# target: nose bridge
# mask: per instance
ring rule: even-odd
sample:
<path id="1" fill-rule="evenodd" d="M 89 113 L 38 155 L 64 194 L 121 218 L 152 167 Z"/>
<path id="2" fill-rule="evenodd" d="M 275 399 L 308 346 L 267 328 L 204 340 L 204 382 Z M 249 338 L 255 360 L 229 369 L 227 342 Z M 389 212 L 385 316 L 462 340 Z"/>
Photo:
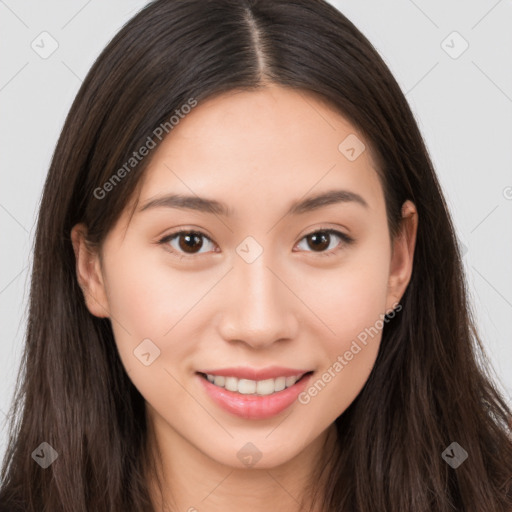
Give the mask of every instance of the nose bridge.
<path id="1" fill-rule="evenodd" d="M 242 341 L 254 347 L 262 347 L 281 339 L 291 338 L 295 335 L 296 321 L 293 310 L 295 306 L 291 299 L 293 295 L 281 281 L 286 281 L 284 276 L 275 276 L 280 273 L 273 268 L 279 268 L 272 260 L 271 250 L 264 250 L 253 260 L 244 255 L 243 251 L 234 257 L 234 267 L 230 278 L 228 299 L 224 304 L 225 308 L 222 314 L 222 336 L 227 340 L 237 340 Z M 237 252 L 244 249 L 244 245 L 240 244 Z M 249 255 L 254 248 L 249 246 Z"/>

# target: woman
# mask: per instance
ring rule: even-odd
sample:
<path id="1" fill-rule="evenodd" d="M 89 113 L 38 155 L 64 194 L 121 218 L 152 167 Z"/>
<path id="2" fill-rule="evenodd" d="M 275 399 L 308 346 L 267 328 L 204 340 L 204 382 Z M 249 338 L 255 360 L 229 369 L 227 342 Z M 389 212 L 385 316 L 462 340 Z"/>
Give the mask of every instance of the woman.
<path id="1" fill-rule="evenodd" d="M 451 218 L 421 135 L 401 90 L 370 42 L 339 12 L 324 1 L 155 0 L 136 15 L 107 46 L 86 77 L 68 116 L 52 160 L 39 212 L 22 383 L 13 407 L 12 435 L 3 468 L 0 501 L 6 510 L 99 511 L 185 510 L 388 511 L 503 511 L 512 509 L 510 410 L 478 358 L 483 353 L 466 296 L 464 276 Z"/>

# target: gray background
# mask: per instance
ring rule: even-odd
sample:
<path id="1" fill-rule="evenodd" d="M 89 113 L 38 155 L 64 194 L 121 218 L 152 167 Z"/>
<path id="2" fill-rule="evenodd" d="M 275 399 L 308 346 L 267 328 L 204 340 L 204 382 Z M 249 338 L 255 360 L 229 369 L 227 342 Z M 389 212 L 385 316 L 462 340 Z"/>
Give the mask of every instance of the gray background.
<path id="1" fill-rule="evenodd" d="M 464 260 L 468 283 L 481 334 L 503 390 L 512 397 L 512 347 L 511 341 L 512 285 L 512 115 L 512 2 L 491 0 L 470 1 L 344 0 L 332 2 L 367 36 L 384 58 L 402 88 L 415 114 L 435 165 L 453 216 L 459 239 L 465 250 Z M 147 2 L 134 0 L 52 0 L 40 1 L 0 0 L 0 153 L 2 159 L 0 197 L 1 272 L 0 277 L 0 457 L 4 454 L 6 443 L 6 414 L 10 405 L 23 344 L 34 226 L 42 187 L 65 116 L 82 81 L 97 55 L 127 20 Z M 38 54 L 52 49 L 52 44 L 59 47 L 44 59 Z"/>

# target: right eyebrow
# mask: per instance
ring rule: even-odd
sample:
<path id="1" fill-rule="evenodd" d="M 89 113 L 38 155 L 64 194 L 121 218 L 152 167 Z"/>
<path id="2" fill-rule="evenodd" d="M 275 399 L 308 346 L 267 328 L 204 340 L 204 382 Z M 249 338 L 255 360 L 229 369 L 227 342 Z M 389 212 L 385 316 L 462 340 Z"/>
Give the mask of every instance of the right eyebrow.
<path id="1" fill-rule="evenodd" d="M 139 210 L 141 212 L 151 208 L 167 207 L 168 208 L 187 209 L 231 217 L 232 212 L 225 204 L 218 201 L 197 196 L 189 196 L 178 194 L 171 194 L 154 198 L 146 202 Z"/>

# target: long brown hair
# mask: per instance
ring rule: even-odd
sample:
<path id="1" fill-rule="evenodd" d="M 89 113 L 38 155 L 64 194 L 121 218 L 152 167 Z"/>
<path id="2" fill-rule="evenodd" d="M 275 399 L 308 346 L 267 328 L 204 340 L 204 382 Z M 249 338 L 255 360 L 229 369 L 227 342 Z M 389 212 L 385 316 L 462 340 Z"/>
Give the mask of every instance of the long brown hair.
<path id="1" fill-rule="evenodd" d="M 0 503 L 27 512 L 41 511 L 100 512 L 153 510 L 147 488 L 145 403 L 120 363 L 109 320 L 90 315 L 77 282 L 70 232 L 75 224 L 84 222 L 92 244 L 100 244 L 135 194 L 150 158 L 143 158 L 110 187 L 105 198 L 98 192 L 151 136 L 159 143 L 154 131 L 192 98 L 197 102 L 232 89 L 252 90 L 270 83 L 319 94 L 362 132 L 376 157 L 385 197 L 390 235 L 396 236 L 402 203 L 409 198 L 416 205 L 419 221 L 412 277 L 401 303 L 402 311 L 385 324 L 378 356 L 370 377 L 356 399 L 336 421 L 339 445 L 329 465 L 326 488 L 312 488 L 323 511 L 418 512 L 436 511 L 501 512 L 512 508 L 512 442 L 510 432 L 511 412 L 495 384 L 470 310 L 460 253 L 449 212 L 422 137 L 402 91 L 374 47 L 347 18 L 324 0 L 157 0 L 149 4 L 122 28 L 93 64 L 74 101 L 55 150 L 43 192 L 35 241 L 26 343 L 11 412 L 10 435 L 1 475 Z M 57 460 L 44 470 L 30 455 L 44 441 L 58 452 Z M 468 459 L 455 469 L 441 455 L 455 441 L 468 453 Z"/>

